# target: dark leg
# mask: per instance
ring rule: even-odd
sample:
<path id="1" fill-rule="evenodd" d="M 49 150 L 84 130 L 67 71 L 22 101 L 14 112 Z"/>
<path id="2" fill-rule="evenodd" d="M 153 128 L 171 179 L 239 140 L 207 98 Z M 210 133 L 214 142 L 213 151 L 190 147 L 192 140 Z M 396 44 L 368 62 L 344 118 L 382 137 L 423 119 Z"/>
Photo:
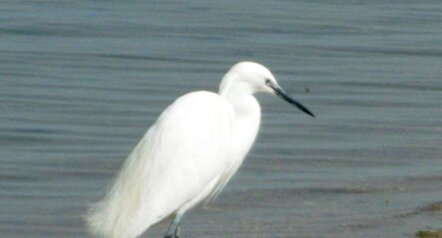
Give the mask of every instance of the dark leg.
<path id="1" fill-rule="evenodd" d="M 174 220 L 169 227 L 164 237 L 165 238 L 180 238 L 179 234 L 180 232 L 180 227 L 181 215 L 176 215 L 175 219 Z"/>

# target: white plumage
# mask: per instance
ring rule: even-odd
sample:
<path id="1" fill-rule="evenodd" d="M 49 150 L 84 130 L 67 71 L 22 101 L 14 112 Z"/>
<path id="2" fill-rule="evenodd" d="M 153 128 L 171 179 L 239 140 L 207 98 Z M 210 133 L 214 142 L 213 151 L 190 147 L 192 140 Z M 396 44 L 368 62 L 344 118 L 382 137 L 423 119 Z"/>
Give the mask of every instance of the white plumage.
<path id="1" fill-rule="evenodd" d="M 270 71 L 263 66 L 252 62 L 242 62 L 237 64 L 224 76 L 218 93 L 203 91 L 189 93 L 179 98 L 164 111 L 139 142 L 127 158 L 112 187 L 107 196 L 89 210 L 87 219 L 91 232 L 101 237 L 112 238 L 134 238 L 140 235 L 151 226 L 170 216 L 175 218 L 165 237 L 178 237 L 180 219 L 187 210 L 220 192 L 239 167 L 255 140 L 260 122 L 260 107 L 253 94 L 257 92 L 264 92 L 276 94 L 313 116 L 306 108 L 287 96 L 279 86 Z"/>

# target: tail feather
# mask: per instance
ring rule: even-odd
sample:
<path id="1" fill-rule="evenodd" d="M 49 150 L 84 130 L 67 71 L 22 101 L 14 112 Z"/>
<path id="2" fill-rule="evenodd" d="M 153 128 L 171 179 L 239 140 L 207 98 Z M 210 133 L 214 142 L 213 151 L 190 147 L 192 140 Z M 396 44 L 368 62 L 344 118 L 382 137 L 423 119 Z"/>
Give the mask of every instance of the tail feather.
<path id="1" fill-rule="evenodd" d="M 124 198 L 131 195 L 120 193 L 117 191 L 111 191 L 107 197 L 100 202 L 94 205 L 88 210 L 88 214 L 86 218 L 90 232 L 100 237 L 107 238 L 130 238 L 137 237 L 132 234 L 133 232 L 131 226 L 134 216 L 139 203 L 131 198 L 137 198 L 131 196 L 129 200 Z"/>
<path id="2" fill-rule="evenodd" d="M 138 211 L 141 205 L 143 189 L 142 182 L 143 174 L 147 173 L 143 169 L 143 160 L 140 159 L 140 153 L 143 149 L 143 139 L 135 148 L 128 157 L 112 187 L 106 197 L 101 201 L 91 206 L 86 217 L 86 221 L 88 226 L 89 231 L 99 237 L 108 238 L 133 238 L 138 236 L 150 226 L 149 221 L 138 221 L 137 216 Z"/>

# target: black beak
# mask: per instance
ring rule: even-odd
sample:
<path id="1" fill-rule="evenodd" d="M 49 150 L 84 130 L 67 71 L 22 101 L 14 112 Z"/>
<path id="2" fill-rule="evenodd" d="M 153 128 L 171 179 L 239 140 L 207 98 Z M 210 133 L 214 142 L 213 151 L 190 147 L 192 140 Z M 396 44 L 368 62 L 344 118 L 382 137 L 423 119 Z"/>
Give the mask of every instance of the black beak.
<path id="1" fill-rule="evenodd" d="M 312 112 L 300 103 L 287 94 L 285 90 L 279 86 L 278 85 L 274 85 L 271 81 L 267 81 L 266 84 L 268 86 L 273 89 L 276 95 L 277 95 L 289 103 L 295 106 L 302 111 L 307 114 L 314 118 L 315 116 Z"/>

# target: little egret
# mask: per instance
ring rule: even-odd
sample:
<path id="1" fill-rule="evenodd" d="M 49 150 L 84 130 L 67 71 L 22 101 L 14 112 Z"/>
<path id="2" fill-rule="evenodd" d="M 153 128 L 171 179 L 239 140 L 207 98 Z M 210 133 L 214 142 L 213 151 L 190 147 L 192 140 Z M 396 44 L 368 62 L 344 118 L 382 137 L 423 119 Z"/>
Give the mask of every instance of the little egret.
<path id="1" fill-rule="evenodd" d="M 180 97 L 164 111 L 146 133 L 127 158 L 107 196 L 100 202 L 90 208 L 87 219 L 91 232 L 102 237 L 113 238 L 134 238 L 139 236 L 154 224 L 171 217 L 173 220 L 164 237 L 169 238 L 179 238 L 180 220 L 184 213 L 202 201 L 207 201 L 218 194 L 241 165 L 256 137 L 260 122 L 260 106 L 254 96 L 255 93 L 262 92 L 276 95 L 313 117 L 313 113 L 291 97 L 280 87 L 272 74 L 266 67 L 254 62 L 240 62 L 233 66 L 222 79 L 218 93 L 204 91 L 192 92 Z"/>

